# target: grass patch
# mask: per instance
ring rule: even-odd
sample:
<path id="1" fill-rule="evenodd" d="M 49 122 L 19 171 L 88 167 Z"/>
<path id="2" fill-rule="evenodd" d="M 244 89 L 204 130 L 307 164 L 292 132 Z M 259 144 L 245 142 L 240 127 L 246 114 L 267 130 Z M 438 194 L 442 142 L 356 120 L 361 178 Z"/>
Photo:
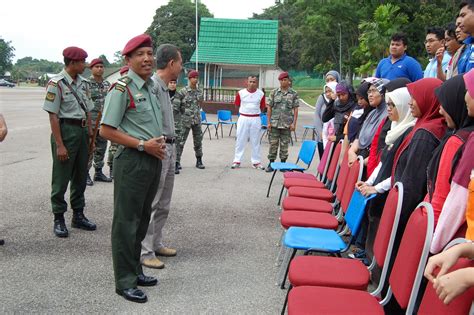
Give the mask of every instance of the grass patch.
<path id="1" fill-rule="evenodd" d="M 322 92 L 322 90 L 320 89 L 305 90 L 301 89 L 296 89 L 297 92 L 300 98 L 310 105 L 314 106 L 316 102 L 317 99 Z"/>

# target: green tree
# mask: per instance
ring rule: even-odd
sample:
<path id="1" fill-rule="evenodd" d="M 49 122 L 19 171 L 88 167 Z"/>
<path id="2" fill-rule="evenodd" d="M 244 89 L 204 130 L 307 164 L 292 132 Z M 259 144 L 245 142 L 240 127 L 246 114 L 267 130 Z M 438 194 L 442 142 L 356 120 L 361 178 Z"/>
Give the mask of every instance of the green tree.
<path id="1" fill-rule="evenodd" d="M 12 66 L 12 62 L 14 55 L 15 48 L 11 45 L 11 41 L 6 41 L 2 38 L 0 36 L 0 75 L 3 75 L 5 71 L 10 70 Z"/>
<path id="2" fill-rule="evenodd" d="M 153 21 L 146 32 L 152 37 L 155 48 L 164 43 L 171 43 L 177 46 L 181 50 L 183 61 L 188 61 L 192 55 L 195 48 L 195 4 L 189 0 L 171 0 L 168 4 L 160 7 L 156 11 Z M 204 4 L 198 2 L 198 17 L 212 17 L 212 15 Z"/>
<path id="3" fill-rule="evenodd" d="M 111 64 L 110 63 L 107 58 L 104 54 L 100 55 L 99 57 L 103 62 L 105 67 L 107 67 Z"/>
<path id="4" fill-rule="evenodd" d="M 122 66 L 124 63 L 124 56 L 123 58 L 122 54 L 120 50 L 114 53 L 114 60 L 113 65 L 120 66 Z"/>
<path id="5" fill-rule="evenodd" d="M 13 67 L 12 72 L 12 76 L 17 80 L 27 80 L 36 79 L 40 76 L 46 73 L 56 73 L 60 72 L 63 67 L 63 64 L 59 62 L 54 62 L 43 59 L 35 59 L 29 56 L 22 58 L 18 59 Z"/>

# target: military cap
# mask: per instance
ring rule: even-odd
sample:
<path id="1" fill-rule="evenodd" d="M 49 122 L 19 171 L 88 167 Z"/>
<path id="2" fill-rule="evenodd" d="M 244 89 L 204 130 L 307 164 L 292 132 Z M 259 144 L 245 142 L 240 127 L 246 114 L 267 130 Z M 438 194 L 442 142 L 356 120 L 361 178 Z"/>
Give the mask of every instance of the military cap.
<path id="1" fill-rule="evenodd" d="M 102 59 L 98 58 L 96 58 L 92 60 L 89 65 L 89 68 L 91 68 L 98 64 L 102 64 L 104 63 Z"/>
<path id="2" fill-rule="evenodd" d="M 127 72 L 129 71 L 129 66 L 126 65 L 126 66 L 121 67 L 119 71 L 120 75 L 122 75 Z"/>
<path id="3" fill-rule="evenodd" d="M 87 52 L 84 50 L 78 47 L 70 46 L 72 47 L 68 47 L 63 50 L 63 56 L 69 59 L 74 60 L 85 60 L 88 56 Z"/>
<path id="4" fill-rule="evenodd" d="M 188 78 L 192 78 L 199 77 L 199 72 L 195 70 L 193 70 L 188 73 Z"/>
<path id="5" fill-rule="evenodd" d="M 286 78 L 289 78 L 289 76 L 288 72 L 283 72 L 278 76 L 278 80 L 282 80 Z"/>
<path id="6" fill-rule="evenodd" d="M 135 50 L 142 47 L 152 47 L 152 40 L 150 36 L 145 34 L 141 34 L 129 40 L 122 51 L 122 55 L 127 55 L 131 53 Z"/>

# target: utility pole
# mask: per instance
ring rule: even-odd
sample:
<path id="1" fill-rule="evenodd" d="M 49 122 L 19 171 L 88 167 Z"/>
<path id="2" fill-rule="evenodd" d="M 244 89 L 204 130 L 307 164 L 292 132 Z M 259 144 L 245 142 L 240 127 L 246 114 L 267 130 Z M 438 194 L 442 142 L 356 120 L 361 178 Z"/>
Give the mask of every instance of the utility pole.
<path id="1" fill-rule="evenodd" d="M 342 24 L 338 23 L 340 33 L 339 36 L 339 73 L 342 78 L 342 32 L 341 25 Z"/>

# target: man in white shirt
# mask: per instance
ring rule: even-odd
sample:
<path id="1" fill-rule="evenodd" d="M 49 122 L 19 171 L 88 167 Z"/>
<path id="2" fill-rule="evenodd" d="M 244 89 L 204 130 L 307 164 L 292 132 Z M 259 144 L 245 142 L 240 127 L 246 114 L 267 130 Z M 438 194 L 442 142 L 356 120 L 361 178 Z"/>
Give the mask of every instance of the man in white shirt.
<path id="1" fill-rule="evenodd" d="M 260 150 L 261 118 L 260 117 L 261 112 L 266 106 L 264 92 L 257 88 L 258 83 L 256 76 L 250 75 L 247 80 L 247 88 L 239 91 L 236 96 L 235 101 L 235 105 L 239 107 L 239 116 L 237 124 L 237 134 L 235 154 L 231 169 L 239 168 L 241 163 L 241 159 L 245 149 L 246 144 L 249 139 L 252 146 L 252 151 L 251 160 L 253 168 L 258 169 L 265 169 L 261 163 Z"/>
<path id="2" fill-rule="evenodd" d="M 430 77 L 442 79 L 445 79 L 445 74 L 451 57 L 448 53 L 444 48 L 445 42 L 444 29 L 436 27 L 432 27 L 427 30 L 427 32 L 424 44 L 427 52 L 430 57 L 429 63 L 424 71 L 424 78 Z"/>

